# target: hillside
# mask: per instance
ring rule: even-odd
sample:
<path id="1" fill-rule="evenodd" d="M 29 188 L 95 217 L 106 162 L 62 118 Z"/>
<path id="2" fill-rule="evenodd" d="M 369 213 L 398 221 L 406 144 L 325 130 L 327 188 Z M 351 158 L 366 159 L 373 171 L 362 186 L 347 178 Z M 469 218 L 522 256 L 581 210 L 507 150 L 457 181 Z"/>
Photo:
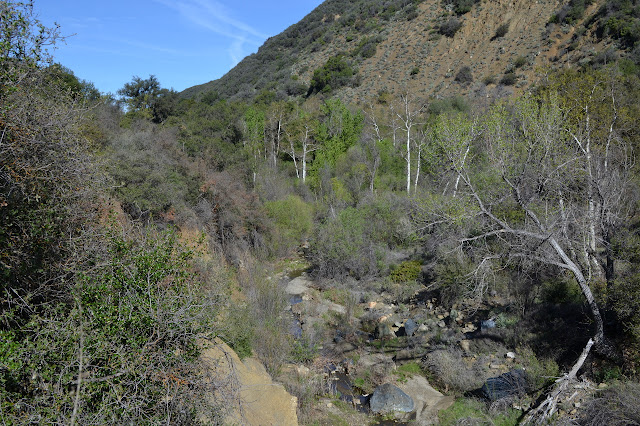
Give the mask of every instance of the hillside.
<path id="1" fill-rule="evenodd" d="M 576 67 L 610 60 L 612 56 L 626 55 L 633 42 L 629 37 L 635 27 L 631 12 L 637 6 L 620 1 L 490 0 L 475 2 L 428 0 L 423 1 L 349 2 L 341 0 L 328 0 L 299 22 L 266 42 L 257 53 L 246 58 L 221 79 L 184 90 L 183 97 L 195 97 L 207 93 L 215 97 L 242 99 L 252 98 L 265 89 L 274 92 L 278 98 L 307 94 L 316 70 L 322 67 L 329 59 L 340 54 L 357 75 L 336 94 L 352 102 L 366 102 L 382 94 L 407 90 L 424 98 L 456 95 L 499 96 L 513 92 L 520 93 L 541 77 L 548 68 Z M 619 22 L 628 18 L 633 21 L 624 28 Z"/>

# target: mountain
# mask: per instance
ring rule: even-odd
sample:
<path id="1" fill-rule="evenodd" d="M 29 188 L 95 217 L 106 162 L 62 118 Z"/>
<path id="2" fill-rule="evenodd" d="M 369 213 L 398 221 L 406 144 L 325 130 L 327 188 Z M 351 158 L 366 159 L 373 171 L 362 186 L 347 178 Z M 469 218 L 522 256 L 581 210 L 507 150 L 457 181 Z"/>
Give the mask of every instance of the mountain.
<path id="1" fill-rule="evenodd" d="M 369 102 L 375 98 L 383 100 L 386 93 L 408 91 L 419 97 L 445 97 L 454 95 L 495 96 L 522 92 L 545 75 L 546 69 L 595 65 L 623 57 L 640 59 L 639 49 L 634 47 L 640 39 L 640 7 L 637 0 L 385 0 L 327 0 L 299 22 L 278 35 L 267 40 L 257 53 L 250 55 L 220 79 L 186 89 L 181 96 L 191 98 L 207 95 L 211 98 L 250 99 L 260 94 L 278 98 L 306 95 L 316 92 L 331 92 L 352 102 Z"/>

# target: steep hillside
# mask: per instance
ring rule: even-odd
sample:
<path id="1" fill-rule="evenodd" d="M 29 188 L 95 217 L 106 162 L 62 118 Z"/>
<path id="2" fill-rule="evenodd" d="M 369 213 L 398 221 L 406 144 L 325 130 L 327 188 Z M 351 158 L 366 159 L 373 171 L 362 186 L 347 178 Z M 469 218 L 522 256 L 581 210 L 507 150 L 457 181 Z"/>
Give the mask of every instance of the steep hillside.
<path id="1" fill-rule="evenodd" d="M 461 94 L 485 97 L 521 92 L 542 76 L 545 68 L 572 67 L 607 61 L 621 55 L 627 55 L 635 43 L 637 7 L 633 1 L 609 0 L 484 0 L 479 2 L 460 0 L 426 0 L 358 1 L 328 0 L 303 19 L 277 36 L 271 38 L 254 54 L 246 58 L 227 74 L 218 80 L 187 89 L 181 94 L 185 97 L 194 97 L 208 93 L 212 98 L 248 99 L 267 89 L 279 98 L 308 94 L 314 78 L 314 71 L 325 65 L 330 58 L 340 56 L 357 74 L 335 93 L 349 101 L 366 102 L 387 92 L 409 91 L 423 97 Z"/>

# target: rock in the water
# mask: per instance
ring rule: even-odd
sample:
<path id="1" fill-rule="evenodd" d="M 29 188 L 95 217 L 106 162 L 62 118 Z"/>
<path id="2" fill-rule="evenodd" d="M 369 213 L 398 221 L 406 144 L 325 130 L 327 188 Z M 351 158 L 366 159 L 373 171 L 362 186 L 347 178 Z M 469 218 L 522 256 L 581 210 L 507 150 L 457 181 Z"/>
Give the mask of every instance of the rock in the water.
<path id="1" fill-rule="evenodd" d="M 513 370 L 496 377 L 488 379 L 483 386 L 481 390 L 484 397 L 492 401 L 495 401 L 510 396 L 526 394 L 527 382 L 524 370 L 517 369 L 519 370 Z"/>
<path id="2" fill-rule="evenodd" d="M 415 321 L 411 320 L 413 319 L 409 319 L 405 322 L 404 326 L 405 334 L 410 337 L 414 335 L 418 328 L 418 326 Z"/>
<path id="3" fill-rule="evenodd" d="M 414 410 L 414 403 L 412 398 L 399 388 L 393 384 L 387 383 L 376 388 L 370 400 L 370 407 L 373 413 L 390 413 L 394 412 L 407 413 Z"/>

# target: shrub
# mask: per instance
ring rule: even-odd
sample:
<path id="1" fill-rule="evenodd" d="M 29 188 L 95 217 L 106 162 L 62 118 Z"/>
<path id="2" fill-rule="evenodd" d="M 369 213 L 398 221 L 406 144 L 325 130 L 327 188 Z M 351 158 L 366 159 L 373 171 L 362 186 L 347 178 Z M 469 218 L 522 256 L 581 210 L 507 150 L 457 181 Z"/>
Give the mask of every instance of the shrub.
<path id="1" fill-rule="evenodd" d="M 492 39 L 493 40 L 504 37 L 508 32 L 509 30 L 510 25 L 508 22 L 500 25 L 496 30 L 496 32 Z"/>
<path id="2" fill-rule="evenodd" d="M 445 6 L 451 7 L 456 14 L 461 15 L 469 12 L 475 3 L 476 4 L 481 0 L 444 0 L 443 2 Z"/>
<path id="3" fill-rule="evenodd" d="M 449 20 L 439 26 L 439 33 L 447 37 L 452 38 L 462 26 L 461 21 L 456 18 L 450 18 Z"/>
<path id="4" fill-rule="evenodd" d="M 421 69 L 417 66 L 414 66 L 411 71 L 410 74 L 411 76 L 415 76 L 415 75 L 419 74 L 420 70 Z"/>
<path id="5" fill-rule="evenodd" d="M 448 387 L 460 392 L 465 392 L 475 390 L 481 388 L 487 376 L 480 361 L 475 362 L 472 367 L 467 366 L 462 357 L 461 351 L 453 348 L 448 349 L 436 350 L 427 355 L 424 361 L 426 369 L 432 372 L 436 379 L 441 383 Z"/>
<path id="6" fill-rule="evenodd" d="M 517 81 L 517 77 L 515 73 L 513 72 L 508 72 L 503 75 L 499 83 L 505 86 L 510 86 L 514 85 Z"/>
<path id="7" fill-rule="evenodd" d="M 536 391 L 554 382 L 559 374 L 559 368 L 556 362 L 551 359 L 539 359 L 531 349 L 527 348 L 518 348 L 516 351 L 520 363 L 525 369 L 528 386 L 530 387 L 529 391 Z"/>
<path id="8" fill-rule="evenodd" d="M 619 426 L 625 425 L 640 424 L 640 406 L 638 402 L 640 399 L 640 384 L 634 382 L 630 382 L 616 386 L 610 388 L 601 393 L 589 403 L 579 420 L 579 425 L 589 426 L 593 426 L 605 424 Z"/>
<path id="9" fill-rule="evenodd" d="M 418 280 L 421 272 L 421 265 L 419 261 L 413 260 L 415 261 L 407 261 L 403 262 L 394 269 L 390 274 L 391 278 L 394 282 L 399 283 Z"/>
<path id="10" fill-rule="evenodd" d="M 527 58 L 523 56 L 520 56 L 516 58 L 513 64 L 513 65 L 516 69 L 519 68 L 520 68 L 528 64 L 528 62 Z"/>
<path id="11" fill-rule="evenodd" d="M 473 78 L 471 68 L 467 66 L 463 66 L 458 72 L 455 77 L 455 81 L 459 82 L 460 83 L 465 84 L 473 82 Z"/>
<path id="12" fill-rule="evenodd" d="M 299 197 L 295 195 L 290 195 L 283 200 L 266 202 L 264 205 L 268 215 L 275 223 L 273 242 L 275 246 L 273 250 L 277 253 L 285 254 L 296 248 L 311 231 L 313 224 L 313 210 L 312 206 L 306 203 Z"/>
<path id="13" fill-rule="evenodd" d="M 326 63 L 322 67 L 315 70 L 311 82 L 308 93 L 309 94 L 321 92 L 328 93 L 334 90 L 352 83 L 356 72 L 347 61 L 344 55 L 337 55 L 328 59 Z"/>

